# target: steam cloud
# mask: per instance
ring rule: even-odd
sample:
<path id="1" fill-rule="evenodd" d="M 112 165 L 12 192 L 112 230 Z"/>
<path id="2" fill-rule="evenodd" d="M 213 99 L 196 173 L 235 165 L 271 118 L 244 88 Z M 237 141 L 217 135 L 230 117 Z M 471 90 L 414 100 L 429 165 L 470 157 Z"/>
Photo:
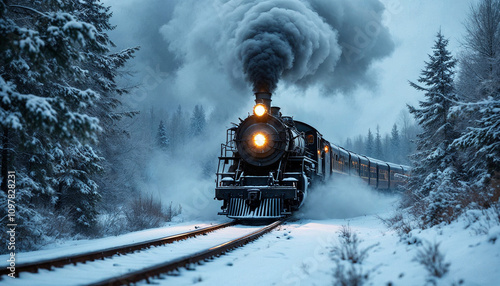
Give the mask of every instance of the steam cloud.
<path id="1" fill-rule="evenodd" d="M 230 0 L 200 3 L 199 1 L 183 1 L 176 6 L 172 19 L 161 28 L 161 32 L 169 44 L 169 50 L 182 60 L 186 67 L 195 62 L 200 61 L 216 67 L 218 71 L 229 75 L 231 82 L 236 85 L 244 79 L 248 80 L 253 86 L 254 90 L 265 89 L 274 90 L 281 78 L 287 83 L 304 88 L 318 84 L 328 92 L 339 91 L 348 92 L 361 85 L 370 86 L 375 82 L 368 68 L 374 60 L 382 58 L 390 54 L 395 47 L 386 27 L 382 25 L 383 4 L 378 0 L 349 1 L 345 0 L 258 0 L 252 1 Z"/>
<path id="2" fill-rule="evenodd" d="M 319 185 L 311 189 L 304 204 L 297 214 L 297 217 L 307 219 L 340 219 L 351 218 L 364 215 L 371 215 L 383 212 L 393 211 L 398 200 L 398 195 L 390 194 L 386 194 L 378 192 L 370 187 L 358 177 L 339 177 L 323 185 Z"/>

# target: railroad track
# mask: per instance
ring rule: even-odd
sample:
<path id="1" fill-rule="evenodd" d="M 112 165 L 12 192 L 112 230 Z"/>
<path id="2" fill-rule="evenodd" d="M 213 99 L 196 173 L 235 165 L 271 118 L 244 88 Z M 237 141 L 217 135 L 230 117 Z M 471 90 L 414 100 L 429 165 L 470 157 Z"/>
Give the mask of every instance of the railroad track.
<path id="1" fill-rule="evenodd" d="M 258 230 L 246 235 L 209 248 L 174 260 L 158 264 L 136 271 L 94 283 L 89 285 L 95 286 L 114 285 L 126 285 L 140 281 L 145 280 L 149 283 L 152 278 L 158 277 L 162 274 L 177 270 L 177 269 L 191 265 L 196 263 L 222 254 L 233 249 L 244 245 L 256 239 L 280 225 L 283 221 L 279 220 L 272 223 Z"/>
<path id="2" fill-rule="evenodd" d="M 84 262 L 107 258 L 117 254 L 123 254 L 132 253 L 136 251 L 141 250 L 155 246 L 160 246 L 204 234 L 223 228 L 236 224 L 233 222 L 229 222 L 204 228 L 197 229 L 193 231 L 186 232 L 143 242 L 135 243 L 122 246 L 109 248 L 101 250 L 68 256 L 50 259 L 31 263 L 16 265 L 16 273 L 25 272 L 30 272 L 35 273 L 42 269 L 46 269 L 50 270 L 54 267 L 62 267 L 71 264 L 84 263 Z M 6 268 L 2 268 L 0 271 L 0 275 L 6 275 L 11 272 Z"/>
<path id="3" fill-rule="evenodd" d="M 142 281 L 149 282 L 156 277 L 162 278 L 164 274 L 175 273 L 182 268 L 192 269 L 193 265 L 213 258 L 256 239 L 280 225 L 283 221 L 277 221 L 264 227 L 248 226 L 227 227 L 236 224 L 233 222 L 209 227 L 145 242 L 132 244 L 120 247 L 112 248 L 74 256 L 48 260 L 42 262 L 20 265 L 16 267 L 16 273 L 23 272 L 18 279 L 8 281 L 14 285 L 124 285 Z M 175 246 L 161 246 L 174 241 L 178 241 Z M 3 275 L 0 284 L 7 279 L 12 279 Z M 205 234 L 209 231 L 214 233 L 208 236 L 199 234 Z M 212 232 L 218 228 L 220 231 Z M 48 269 L 53 271 L 43 270 Z"/>

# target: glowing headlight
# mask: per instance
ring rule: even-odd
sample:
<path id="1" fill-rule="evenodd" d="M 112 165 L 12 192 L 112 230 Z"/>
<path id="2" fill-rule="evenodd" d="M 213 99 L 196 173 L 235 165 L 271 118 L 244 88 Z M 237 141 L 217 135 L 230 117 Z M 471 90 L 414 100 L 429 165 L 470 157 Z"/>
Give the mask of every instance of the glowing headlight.
<path id="1" fill-rule="evenodd" d="M 328 153 L 329 151 L 329 146 L 325 146 L 324 149 L 325 153 Z"/>
<path id="2" fill-rule="evenodd" d="M 265 145 L 267 140 L 265 135 L 264 135 L 261 133 L 257 133 L 253 138 L 254 143 L 257 147 L 261 147 Z"/>
<path id="3" fill-rule="evenodd" d="M 255 104 L 254 110 L 254 114 L 260 117 L 261 116 L 265 114 L 266 112 L 266 107 L 262 104 L 257 104 L 256 106 Z"/>

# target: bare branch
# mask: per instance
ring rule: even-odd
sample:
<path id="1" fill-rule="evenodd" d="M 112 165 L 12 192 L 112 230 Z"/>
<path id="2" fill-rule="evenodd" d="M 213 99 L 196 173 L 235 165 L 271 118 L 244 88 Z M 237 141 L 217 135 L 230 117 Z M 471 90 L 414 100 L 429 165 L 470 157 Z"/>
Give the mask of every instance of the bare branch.
<path id="1" fill-rule="evenodd" d="M 9 7 L 16 8 L 18 8 L 26 10 L 39 15 L 45 17 L 47 17 L 48 16 L 44 13 L 30 7 L 23 6 L 19 5 L 9 5 Z"/>

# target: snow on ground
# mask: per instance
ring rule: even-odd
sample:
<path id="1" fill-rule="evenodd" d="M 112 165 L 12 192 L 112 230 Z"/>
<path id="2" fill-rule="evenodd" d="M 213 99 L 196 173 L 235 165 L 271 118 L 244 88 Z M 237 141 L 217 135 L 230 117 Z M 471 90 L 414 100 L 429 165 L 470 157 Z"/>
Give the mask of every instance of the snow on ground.
<path id="1" fill-rule="evenodd" d="M 414 259 L 427 244 L 440 243 L 439 248 L 444 257 L 444 263 L 450 263 L 448 273 L 435 281 L 437 285 L 500 285 L 500 226 L 496 220 L 487 221 L 487 216 L 479 211 L 471 211 L 454 223 L 425 230 L 415 230 L 403 239 L 393 230 L 388 229 L 378 217 L 386 218 L 392 215 L 397 197 L 379 194 L 354 182 L 320 188 L 309 196 L 306 204 L 293 219 L 256 241 L 196 267 L 194 271 L 181 269 L 178 276 L 167 276 L 154 282 L 163 285 L 333 285 L 336 263 L 332 258 L 332 249 L 340 244 L 339 232 L 347 225 L 362 241 L 358 248 L 362 250 L 368 248 L 367 257 L 361 264 L 361 272 L 368 275 L 367 285 L 432 285 L 427 269 Z M 217 221 L 190 221 L 171 224 L 165 227 L 95 240 L 71 241 L 50 246 L 38 251 L 16 254 L 16 264 L 137 242 L 192 230 L 197 226 L 202 227 L 228 220 L 220 217 Z M 148 250 L 152 258 L 139 254 L 136 266 L 174 258 L 163 253 L 185 253 L 203 246 L 215 245 L 235 234 L 239 236 L 245 231 L 251 232 L 255 227 L 241 227 L 242 233 L 220 230 L 206 236 L 168 245 L 166 250 L 155 248 Z M 4 277 L 0 284 L 31 285 L 78 285 L 83 280 L 74 280 L 75 276 L 83 276 L 65 268 L 44 274 L 50 281 L 33 274 L 22 274 L 13 284 L 12 278 Z M 79 264 L 71 269 L 88 269 L 88 275 L 103 276 L 97 273 L 97 268 L 109 269 L 110 273 L 122 273 L 135 259 L 124 256 L 120 262 L 101 261 L 93 266 Z M 0 260 L 5 262 L 9 256 L 1 255 Z M 337 194 L 333 197 L 329 195 L 332 191 Z"/>
<path id="2" fill-rule="evenodd" d="M 289 222 L 258 240 L 212 261 L 196 267 L 195 271 L 181 270 L 179 276 L 168 276 L 163 280 L 155 280 L 162 285 L 330 285 L 334 282 L 333 271 L 335 264 L 331 257 L 332 247 L 339 244 L 339 229 L 348 225 L 363 241 L 359 248 L 377 245 L 369 250 L 367 259 L 363 263 L 363 272 L 369 272 L 369 285 L 425 285 L 428 277 L 427 270 L 413 259 L 422 245 L 418 243 L 408 244 L 407 240 L 402 241 L 394 231 L 388 229 L 379 219 L 372 215 L 352 218 L 334 219 L 301 219 Z M 463 281 L 462 285 L 500 285 L 500 239 L 493 243 L 491 239 L 498 231 L 497 227 L 491 228 L 490 235 L 485 234 L 477 235 L 472 227 L 465 228 L 468 223 L 464 218 L 453 224 L 411 233 L 414 241 L 441 242 L 440 248 L 445 256 L 445 261 L 451 263 L 449 272 L 441 279 L 437 280 L 439 285 L 451 285 Z M 29 261 L 82 251 L 104 248 L 112 245 L 129 243 L 175 233 L 183 232 L 194 228 L 193 224 L 185 224 L 144 231 L 92 241 L 70 242 L 66 245 L 29 253 L 19 253 L 17 257 L 20 262 Z M 77 285 L 71 283 L 71 272 L 66 272 L 67 278 L 58 280 L 60 284 L 54 284 L 55 280 L 37 282 L 48 285 Z M 29 285 L 18 282 L 36 282 L 36 275 L 26 274 L 17 279 L 15 285 Z M 220 237 L 210 235 L 203 237 L 214 244 L 220 243 Z M 182 244 L 173 244 L 169 246 L 173 248 L 190 244 L 186 241 Z M 197 223 L 196 226 L 205 226 L 209 223 Z M 0 283 L 11 282 L 5 278 Z M 8 259 L 4 254 L 1 259 Z M 388 216 L 390 212 L 381 215 Z"/>
<path id="3" fill-rule="evenodd" d="M 369 285 L 426 285 L 428 276 L 426 269 L 413 259 L 422 244 L 409 244 L 405 241 L 401 241 L 399 236 L 393 231 L 387 229 L 378 218 L 371 216 L 363 216 L 349 219 L 301 220 L 290 222 L 262 238 L 244 247 L 233 251 L 219 258 L 196 267 L 195 271 L 182 270 L 178 277 L 167 276 L 165 280 L 155 280 L 162 285 L 293 285 L 332 285 L 334 281 L 333 274 L 335 264 L 331 257 L 332 247 L 339 244 L 338 232 L 343 225 L 348 225 L 363 241 L 359 248 L 377 245 L 368 252 L 368 257 L 363 264 L 364 273 L 369 273 Z M 441 242 L 440 248 L 445 257 L 445 261 L 451 263 L 449 272 L 442 278 L 437 280 L 438 285 L 458 285 L 462 281 L 462 285 L 500 285 L 500 244 L 488 242 L 488 235 L 477 235 L 465 228 L 465 220 L 451 225 L 413 233 L 418 239 L 433 242 Z"/>

